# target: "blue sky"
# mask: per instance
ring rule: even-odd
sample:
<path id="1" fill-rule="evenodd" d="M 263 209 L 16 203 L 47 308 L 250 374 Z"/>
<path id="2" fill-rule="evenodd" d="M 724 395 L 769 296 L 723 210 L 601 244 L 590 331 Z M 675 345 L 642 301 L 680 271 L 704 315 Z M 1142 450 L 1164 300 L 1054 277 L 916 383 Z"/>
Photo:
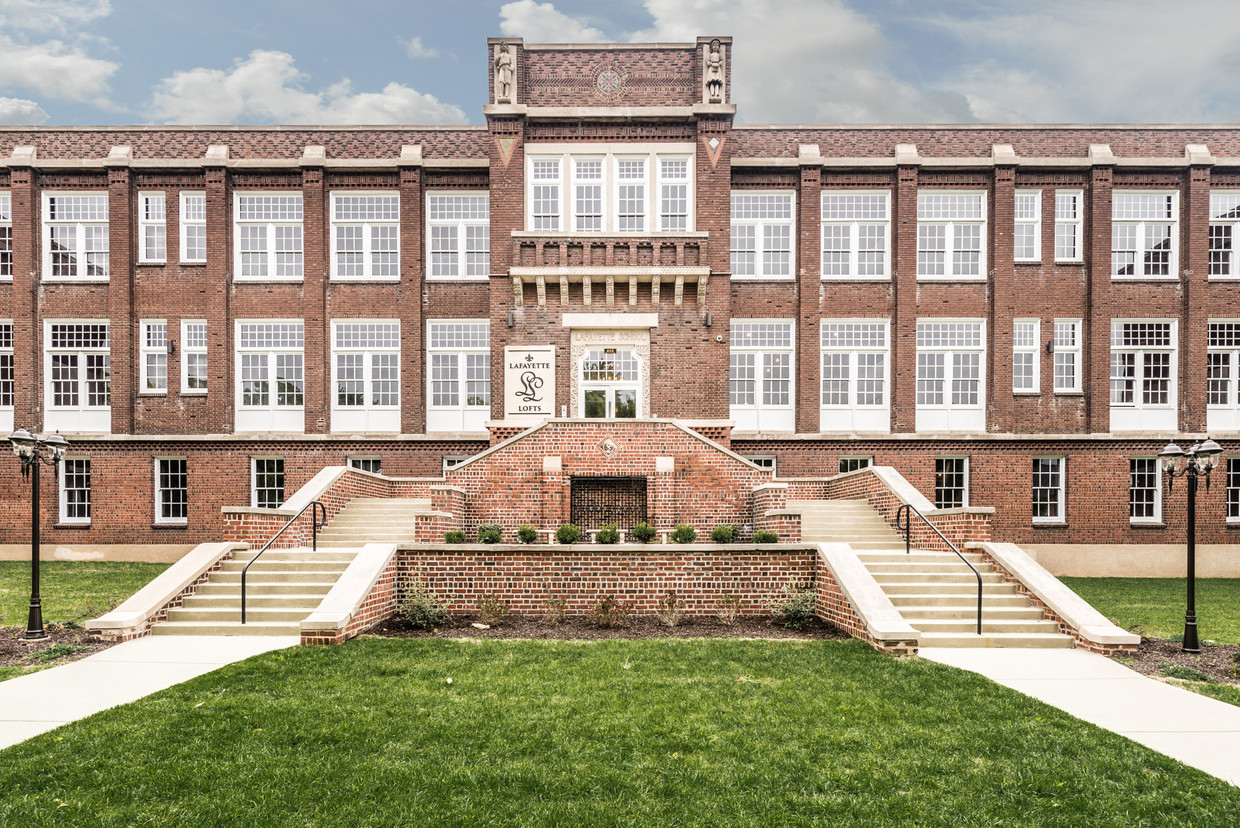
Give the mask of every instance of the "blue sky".
<path id="1" fill-rule="evenodd" d="M 741 121 L 753 123 L 1071 123 L 1231 123 L 1240 120 L 1240 96 L 1233 87 L 1240 70 L 1240 4 L 1232 0 L 952 0 L 614 0 L 606 4 L 576 0 L 485 2 L 481 0 L 351 0 L 347 3 L 297 0 L 0 0 L 0 124 L 275 123 L 481 123 L 486 84 L 488 36 L 522 36 L 528 42 L 690 40 L 700 34 L 734 35 L 734 97 Z"/>

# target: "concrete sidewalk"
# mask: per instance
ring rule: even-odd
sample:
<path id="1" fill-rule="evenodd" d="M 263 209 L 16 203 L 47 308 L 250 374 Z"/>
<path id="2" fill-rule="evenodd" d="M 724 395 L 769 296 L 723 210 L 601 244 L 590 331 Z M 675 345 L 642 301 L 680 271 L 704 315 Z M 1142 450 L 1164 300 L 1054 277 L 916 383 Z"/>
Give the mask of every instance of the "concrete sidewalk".
<path id="1" fill-rule="evenodd" d="M 258 654 L 299 644 L 298 636 L 146 636 L 105 650 L 78 661 L 0 683 L 0 750 L 62 725 L 117 705 L 127 703 L 226 665 Z"/>
<path id="2" fill-rule="evenodd" d="M 1240 708 L 1143 676 L 1107 658 L 1080 650 L 925 648 L 919 654 L 926 659 L 976 672 L 1002 684 L 1222 779 L 1240 787 Z"/>

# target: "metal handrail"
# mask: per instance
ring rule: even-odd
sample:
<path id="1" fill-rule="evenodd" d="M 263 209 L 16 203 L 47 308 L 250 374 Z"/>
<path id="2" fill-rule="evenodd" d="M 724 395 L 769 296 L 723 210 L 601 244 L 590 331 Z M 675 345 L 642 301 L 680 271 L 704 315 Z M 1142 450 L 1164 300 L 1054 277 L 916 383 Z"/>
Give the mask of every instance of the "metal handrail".
<path id="1" fill-rule="evenodd" d="M 248 570 L 258 559 L 281 535 L 288 528 L 303 515 L 305 511 L 312 510 L 312 549 L 317 552 L 317 531 L 327 523 L 327 514 L 325 506 L 319 501 L 315 500 L 306 505 L 279 530 L 272 537 L 247 563 L 242 571 L 240 600 L 241 620 L 243 626 L 246 622 L 246 582 Z M 322 510 L 322 521 L 318 519 L 319 510 Z"/>
<path id="2" fill-rule="evenodd" d="M 906 544 L 906 554 L 910 554 L 911 540 L 911 522 L 910 513 L 915 514 L 938 535 L 941 540 L 972 570 L 977 580 L 977 634 L 982 635 L 982 579 L 979 571 L 965 557 L 957 547 L 938 530 L 923 514 L 910 504 L 902 504 L 897 511 L 896 520 L 896 528 L 904 532 Z"/>

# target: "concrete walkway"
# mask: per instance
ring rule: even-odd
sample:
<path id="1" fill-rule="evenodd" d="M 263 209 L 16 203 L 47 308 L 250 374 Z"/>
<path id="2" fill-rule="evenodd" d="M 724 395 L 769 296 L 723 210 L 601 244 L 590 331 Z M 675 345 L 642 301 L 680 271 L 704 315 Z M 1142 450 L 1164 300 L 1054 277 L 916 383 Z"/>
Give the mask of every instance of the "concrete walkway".
<path id="1" fill-rule="evenodd" d="M 1240 787 L 1240 708 L 1143 676 L 1107 658 L 1080 650 L 922 648 L 919 655 L 929 660 L 976 672 L 1002 684 L 1231 783 Z"/>
<path id="2" fill-rule="evenodd" d="M 0 750 L 62 725 L 118 705 L 130 702 L 223 666 L 265 652 L 297 645 L 300 639 L 295 636 L 148 636 L 115 646 L 78 661 L 0 683 Z"/>

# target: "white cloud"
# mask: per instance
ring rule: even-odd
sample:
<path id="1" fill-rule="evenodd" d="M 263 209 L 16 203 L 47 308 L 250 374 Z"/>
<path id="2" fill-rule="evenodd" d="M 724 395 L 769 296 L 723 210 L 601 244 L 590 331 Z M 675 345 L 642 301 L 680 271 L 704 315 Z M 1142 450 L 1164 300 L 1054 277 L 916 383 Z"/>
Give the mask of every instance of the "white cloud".
<path id="1" fill-rule="evenodd" d="M 157 84 L 149 110 L 153 118 L 169 123 L 257 123 L 262 122 L 299 124 L 421 124 L 466 123 L 465 113 L 457 107 L 398 83 L 388 83 L 380 93 L 354 93 L 347 78 L 319 92 L 304 89 L 306 76 L 295 67 L 293 57 L 285 52 L 254 50 L 246 59 L 236 61 L 231 69 L 223 70 L 200 67 L 175 73 Z"/>
<path id="2" fill-rule="evenodd" d="M 409 40 L 404 42 L 408 56 L 413 59 L 427 59 L 439 56 L 439 52 L 433 48 L 428 47 L 424 45 L 420 36 L 414 36 Z"/>
<path id="3" fill-rule="evenodd" d="M 119 67 L 118 63 L 90 57 L 81 48 L 56 40 L 35 44 L 19 43 L 4 35 L 0 35 L 0 88 L 11 87 L 27 88 L 47 96 L 69 100 L 89 102 L 99 105 L 108 105 L 109 80 Z"/>
<path id="4" fill-rule="evenodd" d="M 505 35 L 524 38 L 528 42 L 553 43 L 603 42 L 609 39 L 602 31 L 557 10 L 551 2 L 539 3 L 534 0 L 517 0 L 502 6 L 500 10 L 501 22 L 501 32 Z"/>
<path id="5" fill-rule="evenodd" d="M 3 28 L 42 31 L 66 32 L 109 15 L 112 11 L 109 0 L 0 0 L 0 24 Z"/>
<path id="6" fill-rule="evenodd" d="M 49 118 L 48 114 L 34 101 L 23 99 L 4 97 L 0 97 L 0 124 L 7 125 L 39 125 L 45 123 Z"/>

